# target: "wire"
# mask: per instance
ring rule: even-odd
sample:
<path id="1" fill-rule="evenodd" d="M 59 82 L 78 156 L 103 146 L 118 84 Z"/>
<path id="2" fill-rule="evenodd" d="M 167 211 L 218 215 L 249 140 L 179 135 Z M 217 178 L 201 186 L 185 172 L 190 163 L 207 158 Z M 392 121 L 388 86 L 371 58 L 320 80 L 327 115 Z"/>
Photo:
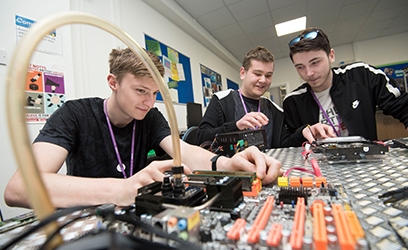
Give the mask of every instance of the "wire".
<path id="1" fill-rule="evenodd" d="M 91 213 L 93 214 L 88 214 L 85 216 L 81 216 L 74 218 L 60 226 L 50 235 L 49 236 L 43 244 L 39 249 L 40 250 L 45 250 L 47 245 L 53 238 L 54 237 L 65 227 L 70 224 L 78 220 L 88 217 L 92 215 L 95 215 L 95 213 Z"/>
<path id="2" fill-rule="evenodd" d="M 296 170 L 308 173 L 314 175 L 316 175 L 315 172 L 312 171 L 304 168 L 298 167 L 293 167 L 291 168 L 285 172 L 284 177 L 288 177 L 290 172 L 290 171 L 295 170 Z"/>
<path id="3" fill-rule="evenodd" d="M 12 239 L 0 248 L 0 250 L 4 250 L 8 249 L 22 240 L 26 237 L 38 230 L 42 228 L 44 226 L 63 216 L 68 214 L 79 210 L 82 210 L 93 207 L 95 206 L 79 206 L 77 207 L 66 208 L 58 211 L 52 214 L 46 218 L 42 220 L 36 225 L 32 227 L 23 233 Z"/>

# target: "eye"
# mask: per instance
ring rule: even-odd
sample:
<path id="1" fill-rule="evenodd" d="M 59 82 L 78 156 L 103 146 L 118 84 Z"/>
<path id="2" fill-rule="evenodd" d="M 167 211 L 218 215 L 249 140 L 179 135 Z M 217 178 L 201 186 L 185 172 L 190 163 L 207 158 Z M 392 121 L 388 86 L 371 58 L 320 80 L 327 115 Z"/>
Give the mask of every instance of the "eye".
<path id="1" fill-rule="evenodd" d="M 146 94 L 146 91 L 142 89 L 136 89 L 136 91 L 140 94 Z"/>
<path id="2" fill-rule="evenodd" d="M 157 91 L 152 94 L 155 96 L 160 92 L 158 91 Z"/>
<path id="3" fill-rule="evenodd" d="M 296 66 L 296 69 L 299 70 L 303 69 L 305 67 L 303 66 Z"/>

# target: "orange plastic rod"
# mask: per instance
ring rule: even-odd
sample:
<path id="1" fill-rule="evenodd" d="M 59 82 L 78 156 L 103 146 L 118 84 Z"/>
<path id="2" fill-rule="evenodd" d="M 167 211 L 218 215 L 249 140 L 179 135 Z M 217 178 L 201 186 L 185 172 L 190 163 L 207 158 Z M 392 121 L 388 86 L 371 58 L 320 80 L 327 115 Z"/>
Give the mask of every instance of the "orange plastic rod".
<path id="1" fill-rule="evenodd" d="M 328 241 L 326 228 L 325 219 L 323 208 L 323 204 L 321 203 L 316 202 L 314 203 L 313 204 L 313 238 L 315 245 L 315 249 L 318 250 L 326 250 L 327 248 L 327 243 Z"/>
<path id="2" fill-rule="evenodd" d="M 244 227 L 246 223 L 245 219 L 239 218 L 238 218 L 233 225 L 231 229 L 227 232 L 227 236 L 229 239 L 238 240 L 239 240 L 240 236 L 240 232 L 243 227 Z"/>
<path id="3" fill-rule="evenodd" d="M 343 208 L 341 204 L 332 204 L 332 210 L 336 229 L 338 238 L 339 240 L 341 250 L 350 250 L 348 249 L 354 250 L 355 248 L 355 244 L 354 239 L 352 234 L 345 214 Z"/>
<path id="4" fill-rule="evenodd" d="M 305 216 L 305 202 L 303 197 L 298 197 L 295 213 L 292 231 L 290 239 L 290 244 L 294 250 L 300 250 L 302 246 L 304 230 Z"/>
<path id="5" fill-rule="evenodd" d="M 268 197 L 256 218 L 251 228 L 248 233 L 248 237 L 247 241 L 251 243 L 258 243 L 260 231 L 264 229 L 267 223 L 273 208 L 274 198 L 273 196 L 268 196 Z"/>
<path id="6" fill-rule="evenodd" d="M 283 228 L 282 224 L 277 223 L 273 223 L 268 235 L 266 242 L 269 246 L 276 247 L 277 247 L 281 244 L 280 243 L 282 236 L 282 230 Z"/>
<path id="7" fill-rule="evenodd" d="M 349 227 L 350 225 L 351 232 L 355 239 L 356 240 L 360 238 L 364 238 L 365 236 L 365 234 L 357 217 L 354 211 L 346 211 L 345 213 L 348 221 Z"/>

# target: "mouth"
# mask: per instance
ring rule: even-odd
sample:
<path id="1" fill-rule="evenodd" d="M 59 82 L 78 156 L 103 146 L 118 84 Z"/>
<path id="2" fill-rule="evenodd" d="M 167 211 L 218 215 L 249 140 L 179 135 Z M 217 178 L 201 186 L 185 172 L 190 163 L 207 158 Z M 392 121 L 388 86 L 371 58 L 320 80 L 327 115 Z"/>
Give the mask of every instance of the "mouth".
<path id="1" fill-rule="evenodd" d="M 151 109 L 147 108 L 142 108 L 138 107 L 137 109 L 142 112 L 146 113 Z"/>

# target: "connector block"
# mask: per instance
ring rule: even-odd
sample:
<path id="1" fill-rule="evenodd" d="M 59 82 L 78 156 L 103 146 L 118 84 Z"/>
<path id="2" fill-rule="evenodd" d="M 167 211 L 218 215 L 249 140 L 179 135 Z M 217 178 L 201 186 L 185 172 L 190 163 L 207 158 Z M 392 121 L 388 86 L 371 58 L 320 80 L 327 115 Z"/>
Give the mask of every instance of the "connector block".
<path id="1" fill-rule="evenodd" d="M 267 223 L 273 208 L 274 198 L 273 196 L 268 196 L 268 197 L 256 218 L 251 228 L 248 233 L 248 237 L 247 241 L 251 243 L 258 243 L 260 236 L 260 231 L 264 229 Z"/>
<path id="2" fill-rule="evenodd" d="M 300 187 L 301 183 L 300 182 L 300 177 L 290 177 L 290 186 L 293 187 Z"/>
<path id="3" fill-rule="evenodd" d="M 353 235 L 355 240 L 359 239 L 360 238 L 364 238 L 365 236 L 365 234 L 359 221 L 354 211 L 345 211 L 345 214 L 349 225 L 351 230 L 352 235 Z"/>
<path id="4" fill-rule="evenodd" d="M 343 208 L 341 204 L 332 204 L 332 210 L 336 229 L 341 249 L 343 250 L 354 249 L 355 242 L 352 234 L 345 214 Z"/>
<path id="5" fill-rule="evenodd" d="M 282 237 L 282 233 L 283 225 L 279 223 L 273 223 L 268 235 L 266 242 L 268 245 L 273 247 L 277 247 L 281 244 L 280 243 Z"/>
<path id="6" fill-rule="evenodd" d="M 287 187 L 288 185 L 288 178 L 286 177 L 278 177 L 278 186 L 283 187 Z"/>
<path id="7" fill-rule="evenodd" d="M 323 203 L 319 203 L 315 202 L 317 203 L 313 203 L 313 238 L 316 250 L 326 250 L 327 248 L 327 243 L 328 241 L 326 227 L 325 218 L 323 208 Z"/>
<path id="8" fill-rule="evenodd" d="M 292 231 L 290 238 L 290 244 L 294 250 L 301 250 L 302 246 L 304 229 L 305 217 L 305 202 L 303 197 L 298 197 L 295 213 Z"/>
<path id="9" fill-rule="evenodd" d="M 244 227 L 246 223 L 245 219 L 240 218 L 236 220 L 232 227 L 227 233 L 227 237 L 230 239 L 235 240 L 239 240 L 240 238 L 241 231 Z"/>
<path id="10" fill-rule="evenodd" d="M 313 187 L 313 177 L 302 177 L 302 183 L 303 187 Z"/>
<path id="11" fill-rule="evenodd" d="M 315 186 L 317 187 L 321 187 L 323 182 L 324 186 L 328 185 L 327 184 L 326 179 L 325 177 L 315 177 Z"/>

